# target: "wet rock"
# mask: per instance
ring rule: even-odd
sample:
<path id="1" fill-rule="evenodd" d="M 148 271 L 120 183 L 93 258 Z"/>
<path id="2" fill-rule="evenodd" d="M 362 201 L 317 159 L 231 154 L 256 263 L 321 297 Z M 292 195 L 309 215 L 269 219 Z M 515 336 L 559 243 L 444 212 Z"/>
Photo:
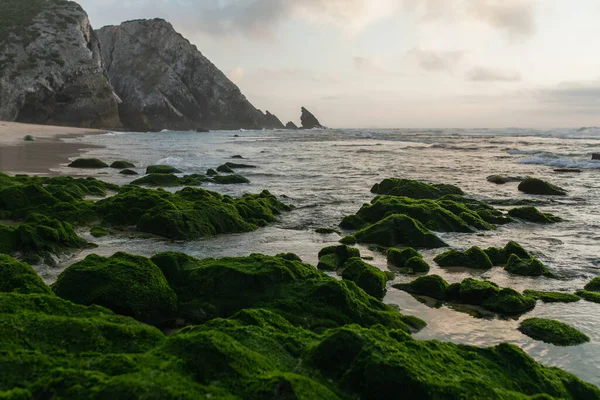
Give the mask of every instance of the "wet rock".
<path id="1" fill-rule="evenodd" d="M 40 294 L 52 294 L 51 290 L 42 280 L 32 267 L 25 263 L 19 261 L 7 255 L 0 254 L 0 293 Z"/>
<path id="2" fill-rule="evenodd" d="M 341 233 L 339 230 L 332 228 L 317 228 L 315 231 L 316 233 L 321 234 L 336 234 L 341 235 Z"/>
<path id="3" fill-rule="evenodd" d="M 553 172 L 566 173 L 581 173 L 582 171 L 581 169 L 573 168 L 558 168 L 553 170 L 555 171 Z"/>
<path id="4" fill-rule="evenodd" d="M 542 301 L 546 303 L 554 303 L 558 302 L 563 303 L 570 303 L 580 301 L 581 298 L 574 294 L 559 292 L 548 292 L 533 290 L 526 290 L 522 293 L 525 295 Z"/>
<path id="5" fill-rule="evenodd" d="M 587 301 L 598 303 L 600 303 L 600 293 L 598 292 L 588 291 L 584 290 L 576 291 L 576 295 L 582 298 Z"/>
<path id="6" fill-rule="evenodd" d="M 504 177 L 499 175 L 491 175 L 486 178 L 488 182 L 489 182 L 497 184 L 505 184 L 509 181 Z"/>
<path id="7" fill-rule="evenodd" d="M 226 164 L 219 166 L 217 169 L 218 172 L 225 173 L 234 173 L 233 169 L 232 169 Z"/>
<path id="8" fill-rule="evenodd" d="M 546 224 L 561 222 L 563 218 L 557 217 L 550 213 L 543 213 L 538 210 L 532 206 L 526 206 L 528 207 L 523 207 L 511 209 L 508 213 L 509 217 L 517 218 L 526 221 L 535 223 Z"/>
<path id="9" fill-rule="evenodd" d="M 154 187 L 170 187 L 183 186 L 180 178 L 175 175 L 171 174 L 163 173 L 151 173 L 130 183 L 133 185 L 147 186 Z"/>
<path id="10" fill-rule="evenodd" d="M 463 267 L 475 269 L 491 269 L 493 266 L 492 262 L 486 253 L 478 247 L 472 247 L 464 252 L 454 250 L 450 250 L 439 255 L 434 258 L 434 262 L 443 267 Z"/>
<path id="11" fill-rule="evenodd" d="M 244 157 L 240 155 L 235 155 L 230 158 L 234 159 L 244 159 Z"/>
<path id="12" fill-rule="evenodd" d="M 404 268 L 407 261 L 412 258 L 421 256 L 418 251 L 410 247 L 401 250 L 393 247 L 387 250 L 387 261 L 392 265 L 398 268 Z"/>
<path id="13" fill-rule="evenodd" d="M 593 153 L 592 156 L 592 160 L 600 160 L 600 153 Z"/>
<path id="14" fill-rule="evenodd" d="M 539 276 L 543 276 L 551 278 L 555 278 L 556 277 L 549 269 L 544 266 L 542 262 L 535 258 L 523 259 L 513 253 L 509 258 L 504 269 L 506 271 L 516 275 L 536 277 Z"/>
<path id="15" fill-rule="evenodd" d="M 97 238 L 106 236 L 110 233 L 107 230 L 102 227 L 98 226 L 96 226 L 91 228 L 90 233 L 93 237 Z"/>
<path id="16" fill-rule="evenodd" d="M 94 158 L 79 158 L 70 163 L 67 167 L 76 168 L 91 169 L 95 169 L 108 168 L 109 166 L 101 160 Z"/>
<path id="17" fill-rule="evenodd" d="M 238 175 L 223 175 L 221 176 L 213 176 L 213 182 L 217 184 L 245 184 L 250 183 L 250 180 L 242 176 Z"/>
<path id="18" fill-rule="evenodd" d="M 34 137 L 30 135 L 26 135 L 23 139 L 25 141 L 26 141 L 30 142 L 35 141 Z"/>
<path id="19" fill-rule="evenodd" d="M 425 261 L 421 255 L 410 258 L 405 264 L 403 268 L 414 273 L 426 273 L 430 271 L 430 265 Z"/>
<path id="20" fill-rule="evenodd" d="M 244 164 L 228 162 L 224 164 L 231 169 L 252 169 L 257 168 L 257 167 L 253 165 Z"/>
<path id="21" fill-rule="evenodd" d="M 208 169 L 206 173 L 207 176 L 214 176 L 218 175 L 218 172 L 213 169 Z"/>
<path id="22" fill-rule="evenodd" d="M 568 325 L 558 321 L 548 319 L 536 318 L 530 318 L 523 321 L 518 328 L 520 332 L 534 339 L 560 346 L 570 346 L 582 344 L 590 341 L 589 337 L 580 331 Z"/>
<path id="23" fill-rule="evenodd" d="M 436 200 L 446 195 L 453 194 L 462 196 L 464 193 L 461 189 L 453 185 L 443 184 L 429 184 L 414 180 L 392 178 L 388 178 L 377 184 L 372 187 L 371 192 L 377 194 L 384 195 L 403 196 L 415 199 L 427 199 Z"/>
<path id="24" fill-rule="evenodd" d="M 305 129 L 321 129 L 325 127 L 320 124 L 320 123 L 316 117 L 304 107 L 302 107 L 301 110 L 301 118 L 302 128 Z"/>
<path id="25" fill-rule="evenodd" d="M 297 130 L 299 129 L 297 125 L 294 122 L 290 121 L 285 125 L 286 130 L 287 129 L 293 130 Z"/>
<path id="26" fill-rule="evenodd" d="M 413 294 L 427 296 L 439 300 L 445 300 L 449 284 L 441 277 L 437 275 L 429 275 L 421 277 L 410 283 L 398 284 L 393 285 L 394 288 L 408 292 Z"/>
<path id="27" fill-rule="evenodd" d="M 494 265 L 505 265 L 512 254 L 516 255 L 522 259 L 529 259 L 532 257 L 527 250 L 526 250 L 519 244 L 513 241 L 509 241 L 504 248 L 499 248 L 491 247 L 484 250 L 486 254 L 490 259 Z"/>
<path id="28" fill-rule="evenodd" d="M 600 277 L 593 278 L 590 282 L 585 285 L 584 289 L 587 291 L 600 292 Z"/>
<path id="29" fill-rule="evenodd" d="M 380 300 L 385 296 L 386 290 L 387 276 L 384 272 L 373 266 L 366 263 L 359 258 L 352 258 L 347 261 L 342 276 L 343 279 L 353 281 L 368 294 Z"/>
<path id="30" fill-rule="evenodd" d="M 174 174 L 181 173 L 183 172 L 178 169 L 168 165 L 150 165 L 152 166 L 148 166 L 146 170 L 146 174 Z"/>
<path id="31" fill-rule="evenodd" d="M 122 175 L 126 175 L 133 176 L 138 175 L 138 173 L 137 172 L 130 169 L 125 169 L 121 171 L 118 173 Z"/>
<path id="32" fill-rule="evenodd" d="M 535 178 L 527 178 L 518 185 L 518 190 L 528 194 L 537 195 L 565 195 L 568 193 L 563 189 L 561 188 L 539 179 Z"/>
<path id="33" fill-rule="evenodd" d="M 332 271 L 336 271 L 343 268 L 348 260 L 352 258 L 360 258 L 360 252 L 358 248 L 349 247 L 345 245 L 339 246 L 330 246 L 323 249 L 318 253 L 319 262 L 318 263 L 317 268 L 321 270 Z"/>
<path id="34" fill-rule="evenodd" d="M 119 160 L 121 161 L 116 161 L 111 164 L 110 167 L 110 168 L 119 169 L 126 169 L 135 168 L 135 164 L 131 163 L 132 162 L 125 161 Z"/>
<path id="35" fill-rule="evenodd" d="M 196 131 L 198 133 L 208 133 L 211 131 L 205 128 L 196 128 L 195 132 Z"/>

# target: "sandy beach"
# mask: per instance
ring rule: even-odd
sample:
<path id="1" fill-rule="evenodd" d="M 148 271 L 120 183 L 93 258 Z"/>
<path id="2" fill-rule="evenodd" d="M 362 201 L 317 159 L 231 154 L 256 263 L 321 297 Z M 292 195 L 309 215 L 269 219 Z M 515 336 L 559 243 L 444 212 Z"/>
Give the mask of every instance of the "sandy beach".
<path id="1" fill-rule="evenodd" d="M 93 146 L 65 142 L 60 139 L 86 135 L 107 133 L 102 130 L 42 125 L 24 124 L 4 121 L 0 121 L 0 171 L 14 173 L 38 173 L 42 174 L 49 173 L 51 168 L 61 163 L 67 162 L 69 158 L 78 155 L 82 148 L 88 148 Z M 31 142 L 24 141 L 24 137 L 30 135 L 35 139 Z"/>

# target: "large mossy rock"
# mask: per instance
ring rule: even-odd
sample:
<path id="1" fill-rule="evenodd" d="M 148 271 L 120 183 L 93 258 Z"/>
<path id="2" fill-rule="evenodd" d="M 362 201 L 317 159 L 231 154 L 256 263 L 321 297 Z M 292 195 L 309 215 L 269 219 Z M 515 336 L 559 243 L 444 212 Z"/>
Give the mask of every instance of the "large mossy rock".
<path id="1" fill-rule="evenodd" d="M 449 284 L 441 277 L 437 275 L 426 275 L 418 278 L 412 282 L 392 285 L 394 288 L 408 292 L 413 294 L 427 296 L 439 300 L 445 300 Z"/>
<path id="2" fill-rule="evenodd" d="M 518 256 L 516 254 L 512 254 L 509 258 L 506 265 L 504 269 L 508 272 L 517 275 L 534 277 L 543 276 L 551 278 L 557 278 L 548 268 L 544 266 L 542 262 L 536 258 L 522 259 Z"/>
<path id="3" fill-rule="evenodd" d="M 151 173 L 141 178 L 134 180 L 131 185 L 147 186 L 156 187 L 174 187 L 183 185 L 180 178 L 173 174 L 163 173 Z"/>
<path id="4" fill-rule="evenodd" d="M 556 302 L 565 303 L 570 303 L 580 301 L 581 298 L 575 294 L 559 292 L 549 292 L 533 290 L 526 290 L 522 293 L 526 296 L 532 297 L 538 300 L 540 300 L 546 303 L 558 303 Z"/>
<path id="5" fill-rule="evenodd" d="M 548 224 L 552 223 L 561 222 L 562 220 L 561 218 L 549 213 L 542 213 L 536 208 L 532 206 L 526 206 L 528 207 L 523 207 L 511 209 L 508 213 L 509 216 L 530 222 L 542 224 Z"/>
<path id="6" fill-rule="evenodd" d="M 213 182 L 217 184 L 245 184 L 250 183 L 250 180 L 242 176 L 238 175 L 217 175 L 212 178 Z"/>
<path id="7" fill-rule="evenodd" d="M 36 294 L 46 294 L 51 295 L 52 291 L 41 279 L 33 269 L 27 264 L 18 261 L 9 256 L 0 254 L 0 292 L 7 293 Z"/>
<path id="8" fill-rule="evenodd" d="M 68 167 L 74 168 L 93 169 L 100 169 L 110 167 L 106 163 L 98 159 L 94 158 L 79 158 L 68 164 Z"/>
<path id="9" fill-rule="evenodd" d="M 600 303 L 600 293 L 598 292 L 588 291 L 584 290 L 576 291 L 576 295 L 586 300 L 591 302 Z"/>
<path id="10" fill-rule="evenodd" d="M 108 308 L 119 314 L 133 317 L 140 321 L 151 324 L 160 324 L 175 318 L 177 311 L 177 298 L 160 269 L 148 259 L 123 253 L 117 253 L 108 258 L 92 255 L 66 269 L 59 277 L 53 288 L 56 295 L 81 305 L 100 305 Z"/>
<path id="11" fill-rule="evenodd" d="M 432 248 L 447 247 L 446 243 L 430 231 L 419 222 L 405 215 L 399 214 L 395 214 L 389 216 L 378 222 L 354 233 L 353 237 L 360 243 L 364 243 L 375 244 L 386 247 L 391 247 L 399 245 L 409 246 L 419 248 Z"/>
<path id="12" fill-rule="evenodd" d="M 539 179 L 535 178 L 528 178 L 519 183 L 518 190 L 525 193 L 535 195 L 565 195 L 568 193 L 563 189 L 561 188 Z"/>
<path id="13" fill-rule="evenodd" d="M 519 331 L 528 336 L 536 340 L 540 340 L 549 343 L 560 346 L 570 346 L 582 344 L 590 341 L 590 338 L 586 335 L 578 330 L 564 323 L 554 320 L 539 318 L 530 318 L 523 321 L 519 327 Z"/>
<path id="14" fill-rule="evenodd" d="M 600 292 L 600 277 L 596 277 L 593 279 L 585 285 L 584 289 L 587 291 L 589 291 Z"/>
<path id="15" fill-rule="evenodd" d="M 475 269 L 491 269 L 493 266 L 492 262 L 486 253 L 478 247 L 473 247 L 463 252 L 454 250 L 450 250 L 439 255 L 434 258 L 434 262 L 435 262 L 442 267 L 465 267 Z"/>
<path id="16" fill-rule="evenodd" d="M 123 170 L 124 169 L 128 169 L 137 167 L 133 163 L 126 161 L 120 160 L 113 162 L 110 166 L 110 168 Z"/>
<path id="17" fill-rule="evenodd" d="M 336 271 L 343 268 L 348 260 L 356 257 L 360 258 L 360 253 L 359 249 L 343 245 L 337 246 L 330 246 L 322 249 L 318 254 L 319 261 L 317 267 L 318 269 L 328 271 Z"/>
<path id="18" fill-rule="evenodd" d="M 348 260 L 342 273 L 342 279 L 349 280 L 355 282 L 358 286 L 371 296 L 381 300 L 385 296 L 386 290 L 386 285 L 388 278 L 384 272 L 373 266 L 368 264 L 358 257 Z"/>
<path id="19" fill-rule="evenodd" d="M 377 184 L 372 187 L 371 192 L 382 195 L 404 196 L 415 199 L 430 199 L 434 200 L 448 194 L 455 195 L 464 195 L 464 192 L 459 188 L 455 186 L 446 184 L 429 184 L 422 182 L 413 180 L 392 178 L 388 178 Z"/>
<path id="20" fill-rule="evenodd" d="M 394 248 L 392 247 L 387 250 L 387 259 L 388 263 L 398 268 L 404 268 L 407 261 L 414 257 L 419 257 L 422 255 L 418 251 L 410 247 L 402 249 Z"/>
<path id="21" fill-rule="evenodd" d="M 146 168 L 146 174 L 173 174 L 182 173 L 182 171 L 174 167 L 167 165 L 151 165 Z"/>

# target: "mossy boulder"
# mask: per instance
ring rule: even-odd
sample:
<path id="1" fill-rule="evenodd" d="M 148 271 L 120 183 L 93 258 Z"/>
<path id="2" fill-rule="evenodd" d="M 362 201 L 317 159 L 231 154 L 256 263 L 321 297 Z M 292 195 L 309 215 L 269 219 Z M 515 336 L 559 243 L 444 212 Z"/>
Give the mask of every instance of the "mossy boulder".
<path id="1" fill-rule="evenodd" d="M 122 169 L 120 170 L 133 168 L 137 167 L 132 163 L 127 161 L 126 161 L 121 160 L 113 162 L 110 166 L 110 168 L 117 169 Z"/>
<path id="2" fill-rule="evenodd" d="M 508 183 L 509 181 L 507 178 L 499 175 L 491 175 L 486 178 L 487 181 L 493 183 L 500 185 Z"/>
<path id="3" fill-rule="evenodd" d="M 445 300 L 449 284 L 441 277 L 437 275 L 429 275 L 420 277 L 410 283 L 394 284 L 393 287 L 413 294 L 427 296 L 439 300 Z"/>
<path id="4" fill-rule="evenodd" d="M 548 292 L 533 290 L 526 290 L 522 293 L 525 295 L 542 301 L 546 303 L 553 303 L 557 302 L 566 303 L 576 302 L 580 300 L 580 297 L 574 294 L 559 292 Z"/>
<path id="5" fill-rule="evenodd" d="M 90 233 L 93 237 L 98 238 L 103 237 L 108 235 L 110 233 L 104 228 L 99 226 L 95 226 L 91 228 Z"/>
<path id="6" fill-rule="evenodd" d="M 506 244 L 504 248 L 499 248 L 491 247 L 484 250 L 484 251 L 491 261 L 493 265 L 505 265 L 512 254 L 516 255 L 520 258 L 525 259 L 529 259 L 532 257 L 528 251 L 524 249 L 521 245 L 513 241 L 511 241 Z"/>
<path id="7" fill-rule="evenodd" d="M 315 233 L 326 235 L 329 234 L 336 234 L 341 235 L 341 233 L 339 230 L 332 228 L 317 228 L 316 230 L 315 228 Z"/>
<path id="8" fill-rule="evenodd" d="M 447 247 L 446 243 L 430 231 L 419 222 L 405 215 L 399 214 L 393 214 L 376 223 L 356 232 L 353 236 L 359 243 L 367 243 L 380 245 L 386 247 L 390 247 L 402 245 L 420 248 L 432 248 Z"/>
<path id="9" fill-rule="evenodd" d="M 409 259 L 405 264 L 404 268 L 409 271 L 413 273 L 427 273 L 430 269 L 430 265 L 420 256 L 416 256 Z"/>
<path id="10" fill-rule="evenodd" d="M 518 190 L 525 193 L 535 195 L 560 195 L 562 196 L 568 194 L 565 190 L 557 186 L 551 184 L 542 180 L 535 178 L 528 178 L 519 183 Z"/>
<path id="11" fill-rule="evenodd" d="M 486 253 L 480 247 L 473 247 L 463 252 L 454 250 L 450 250 L 439 255 L 434 258 L 434 262 L 443 267 L 464 267 L 476 269 L 491 269 L 493 266 L 492 262 Z"/>
<path id="12" fill-rule="evenodd" d="M 110 167 L 106 163 L 98 159 L 94 158 L 80 158 L 71 162 L 68 167 L 74 168 L 93 169 L 100 169 Z"/>
<path id="13" fill-rule="evenodd" d="M 217 171 L 221 173 L 234 173 L 234 170 L 229 167 L 228 165 L 224 164 L 217 167 Z"/>
<path id="14" fill-rule="evenodd" d="M 140 175 L 137 172 L 130 169 L 124 169 L 119 172 L 119 174 L 129 176 L 133 176 Z"/>
<path id="15" fill-rule="evenodd" d="M 556 277 L 548 268 L 544 266 L 542 262 L 536 258 L 522 259 L 518 256 L 516 254 L 512 254 L 509 258 L 505 267 L 505 271 L 512 273 L 516 275 L 536 277 L 539 276 L 543 276 L 551 278 L 555 278 Z"/>
<path id="16" fill-rule="evenodd" d="M 402 249 L 403 250 L 396 248 L 392 247 L 387 250 L 387 261 L 392 265 L 398 268 L 404 268 L 407 261 L 412 258 L 417 257 L 422 257 L 420 253 L 416 250 L 410 247 Z"/>
<path id="17" fill-rule="evenodd" d="M 446 184 L 429 184 L 414 180 L 392 178 L 388 178 L 373 186 L 370 192 L 382 195 L 404 196 L 415 199 L 430 199 L 434 200 L 448 194 L 464 195 L 464 192 L 459 188 L 455 186 Z"/>
<path id="18" fill-rule="evenodd" d="M 557 217 L 549 213 L 542 213 L 536 208 L 532 206 L 526 206 L 528 207 L 523 207 L 511 209 L 508 213 L 509 216 L 530 222 L 542 224 L 547 224 L 559 222 L 563 220 L 559 217 Z"/>
<path id="19" fill-rule="evenodd" d="M 175 318 L 177 310 L 177 298 L 160 269 L 154 263 L 143 257 L 135 256 L 124 253 L 117 253 L 108 258 L 92 255 L 66 269 L 59 277 L 53 288 L 55 294 L 62 298 L 84 305 L 100 305 L 108 308 L 119 314 L 133 317 L 142 322 L 153 324 L 160 324 Z"/>
<path id="20" fill-rule="evenodd" d="M 167 165 L 151 165 L 146 168 L 146 174 L 173 174 L 182 173 L 182 171 L 174 167 Z"/>
<path id="21" fill-rule="evenodd" d="M 570 346 L 582 344 L 590 341 L 589 337 L 580 331 L 564 323 L 554 320 L 539 318 L 530 318 L 523 321 L 518 328 L 520 332 L 534 339 L 560 346 Z"/>
<path id="22" fill-rule="evenodd" d="M 510 223 L 514 221 L 510 216 L 506 216 L 501 212 L 497 210 L 484 209 L 477 211 L 478 216 L 484 221 L 490 224 L 497 225 L 504 225 Z"/>
<path id="23" fill-rule="evenodd" d="M 0 254 L 0 292 L 5 293 L 38 294 L 43 294 L 52 295 L 52 291 L 41 279 L 33 269 L 26 263 L 20 262 L 9 256 Z"/>
<path id="24" fill-rule="evenodd" d="M 183 186 L 180 178 L 173 174 L 163 173 L 151 173 L 130 183 L 133 185 L 161 187 L 170 187 Z"/>
<path id="25" fill-rule="evenodd" d="M 227 185 L 228 184 L 245 184 L 250 183 L 250 180 L 242 176 L 238 175 L 217 175 L 212 178 L 213 182 L 219 184 Z"/>
<path id="26" fill-rule="evenodd" d="M 348 260 L 352 258 L 360 257 L 360 253 L 359 249 L 343 245 L 338 246 L 330 246 L 323 249 L 318 253 L 319 262 L 318 263 L 317 268 L 321 270 L 332 271 L 336 271 L 343 268 Z"/>
<path id="27" fill-rule="evenodd" d="M 500 314 L 511 315 L 521 314 L 535 307 L 536 300 L 531 297 L 522 295 L 516 291 L 510 288 L 503 288 L 494 295 L 486 299 L 480 304 L 482 307 Z"/>
<path id="28" fill-rule="evenodd" d="M 31 142 L 35 141 L 34 137 L 30 135 L 25 135 L 27 136 L 24 136 L 23 140 L 27 142 Z"/>
<path id="29" fill-rule="evenodd" d="M 348 260 L 345 265 L 345 268 L 342 274 L 342 279 L 353 281 L 368 294 L 380 300 L 385 296 L 386 291 L 387 275 L 379 269 L 366 263 L 359 258 L 355 257 Z"/>
<path id="30" fill-rule="evenodd" d="M 595 278 L 585 285 L 584 289 L 587 291 L 600 292 L 600 277 L 595 277 Z"/>
<path id="31" fill-rule="evenodd" d="M 586 300 L 591 302 L 600 303 L 600 293 L 598 292 L 588 291 L 584 290 L 576 291 L 576 295 Z"/>
<path id="32" fill-rule="evenodd" d="M 257 168 L 256 166 L 252 165 L 236 163 L 231 162 L 227 162 L 225 165 L 231 169 L 253 169 Z"/>
<path id="33" fill-rule="evenodd" d="M 218 172 L 213 169 L 208 169 L 206 173 L 207 176 L 214 176 L 219 175 Z"/>

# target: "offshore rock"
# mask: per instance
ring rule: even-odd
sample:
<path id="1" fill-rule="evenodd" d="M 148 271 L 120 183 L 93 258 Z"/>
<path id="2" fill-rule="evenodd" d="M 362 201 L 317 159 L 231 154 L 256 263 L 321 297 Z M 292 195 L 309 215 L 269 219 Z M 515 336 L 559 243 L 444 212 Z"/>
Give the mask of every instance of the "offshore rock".
<path id="1" fill-rule="evenodd" d="M 301 109 L 302 115 L 301 113 L 301 118 L 302 128 L 305 129 L 311 129 L 315 128 L 320 129 L 325 128 L 325 127 L 321 125 L 317 118 L 310 112 L 305 108 L 303 106 Z"/>
<path id="2" fill-rule="evenodd" d="M 97 31 L 105 58 L 105 66 L 113 86 L 123 101 L 119 108 L 121 119 L 126 129 L 138 131 L 182 130 L 211 129 L 257 129 L 284 126 L 270 114 L 266 115 L 252 105 L 234 84 L 193 45 L 176 31 L 171 24 L 161 19 L 128 21 L 118 26 L 107 26 Z"/>
<path id="3" fill-rule="evenodd" d="M 297 125 L 294 122 L 290 121 L 285 125 L 286 130 L 287 129 L 295 130 L 299 129 Z"/>
<path id="4" fill-rule="evenodd" d="M 0 2 L 0 13 L 2 20 L 0 31 L 0 120 L 91 128 L 115 128 L 120 126 L 118 107 L 119 100 L 109 82 L 103 67 L 103 63 L 99 42 L 84 10 L 76 2 L 32 0 L 25 3 L 9 0 Z"/>
<path id="5" fill-rule="evenodd" d="M 267 110 L 264 115 L 264 122 L 262 127 L 268 129 L 283 129 L 284 127 L 283 123 L 279 120 L 280 119 L 273 114 L 272 114 Z"/>

